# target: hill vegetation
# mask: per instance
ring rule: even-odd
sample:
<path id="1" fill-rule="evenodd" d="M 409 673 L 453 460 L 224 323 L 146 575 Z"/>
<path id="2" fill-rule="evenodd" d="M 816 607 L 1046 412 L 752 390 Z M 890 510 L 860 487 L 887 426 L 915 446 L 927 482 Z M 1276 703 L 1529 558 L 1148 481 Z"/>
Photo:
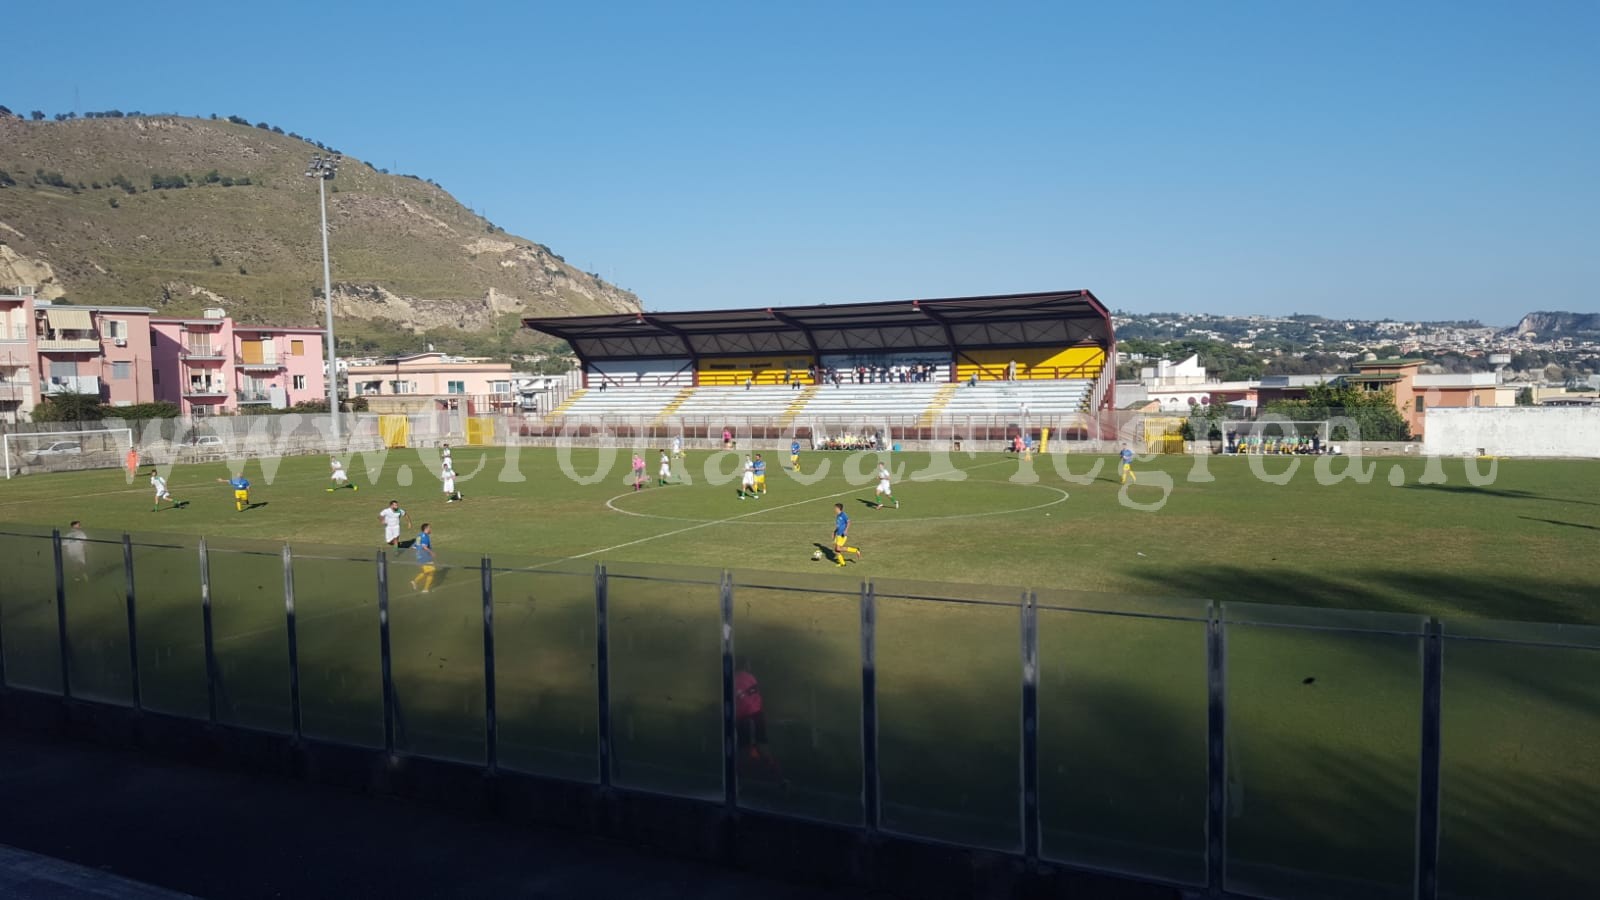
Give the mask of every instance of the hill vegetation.
<path id="1" fill-rule="evenodd" d="M 319 325 L 323 309 L 317 188 L 304 174 L 310 157 L 338 151 L 270 124 L 233 116 L 207 119 L 110 111 L 79 116 L 34 111 L 22 116 L 0 107 L 0 284 L 35 284 L 42 297 L 64 303 L 145 305 L 171 316 L 220 305 L 241 321 L 283 325 Z M 507 355 L 547 346 L 519 328 L 522 315 L 590 314 L 639 310 L 639 298 L 569 264 L 549 247 L 507 232 L 463 206 L 432 180 L 389 172 L 348 156 L 327 186 L 334 301 L 342 352 L 393 352 L 424 349 Z"/>

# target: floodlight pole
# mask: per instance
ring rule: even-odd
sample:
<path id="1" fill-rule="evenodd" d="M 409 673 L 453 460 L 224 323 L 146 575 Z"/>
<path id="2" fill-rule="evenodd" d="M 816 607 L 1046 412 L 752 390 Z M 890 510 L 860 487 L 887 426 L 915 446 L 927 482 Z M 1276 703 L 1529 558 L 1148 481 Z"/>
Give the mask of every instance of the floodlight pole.
<path id="1" fill-rule="evenodd" d="M 331 425 L 331 436 L 336 445 L 341 441 L 341 422 L 339 413 L 337 360 L 334 333 L 331 288 L 331 269 L 328 242 L 328 232 L 325 182 L 334 177 L 339 157 L 326 158 L 314 156 L 306 173 L 307 177 L 314 177 L 318 179 L 321 220 L 321 233 L 325 310 L 325 339 L 327 363 L 326 385 Z"/>

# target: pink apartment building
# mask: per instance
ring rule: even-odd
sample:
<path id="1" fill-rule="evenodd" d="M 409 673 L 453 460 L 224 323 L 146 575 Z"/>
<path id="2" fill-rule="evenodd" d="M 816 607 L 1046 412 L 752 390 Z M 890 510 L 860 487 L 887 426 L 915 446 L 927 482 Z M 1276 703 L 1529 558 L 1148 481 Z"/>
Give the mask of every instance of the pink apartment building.
<path id="1" fill-rule="evenodd" d="M 150 308 L 114 306 L 66 306 L 34 301 L 35 342 L 40 399 L 55 393 L 78 393 L 98 396 L 108 405 L 121 406 L 151 402 L 156 398 L 151 355 Z"/>
<path id="2" fill-rule="evenodd" d="M 344 373 L 349 397 L 408 395 L 435 396 L 512 396 L 514 372 L 510 363 L 468 358 L 449 357 L 442 353 L 431 352 L 362 362 L 351 362 Z"/>
<path id="3" fill-rule="evenodd" d="M 323 333 L 320 329 L 239 325 L 219 309 L 210 309 L 198 318 L 155 318 L 151 326 L 160 399 L 178 403 L 184 415 L 197 416 L 234 413 L 247 406 L 285 408 L 301 402 L 323 400 L 326 396 L 323 360 Z"/>
<path id="4" fill-rule="evenodd" d="M 0 288 L 0 421 L 15 423 L 28 420 L 38 399 L 36 330 L 34 320 L 34 300 L 32 287 Z"/>

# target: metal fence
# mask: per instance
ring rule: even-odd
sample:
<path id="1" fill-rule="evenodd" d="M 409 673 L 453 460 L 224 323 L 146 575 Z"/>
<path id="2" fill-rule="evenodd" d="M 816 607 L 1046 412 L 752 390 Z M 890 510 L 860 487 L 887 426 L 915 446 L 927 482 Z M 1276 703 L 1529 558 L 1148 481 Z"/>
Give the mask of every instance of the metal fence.
<path id="1" fill-rule="evenodd" d="M 1589 862 L 1600 823 L 1600 629 L 1194 600 L 1159 600 L 1061 590 L 584 561 L 487 557 L 426 571 L 409 553 L 230 539 L 72 532 L 15 525 L 0 527 L 0 686 L 304 739 L 673 797 L 1012 855 L 1020 862 L 1123 874 L 1151 882 L 1254 897 L 1600 897 L 1600 874 Z M 765 709 L 749 716 L 752 676 Z"/>

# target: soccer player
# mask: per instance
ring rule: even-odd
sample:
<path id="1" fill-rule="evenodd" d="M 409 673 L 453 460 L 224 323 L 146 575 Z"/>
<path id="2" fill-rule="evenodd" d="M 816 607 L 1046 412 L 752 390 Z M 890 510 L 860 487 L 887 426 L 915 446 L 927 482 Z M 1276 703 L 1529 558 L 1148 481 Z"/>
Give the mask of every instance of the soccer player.
<path id="1" fill-rule="evenodd" d="M 160 507 L 160 503 L 164 499 L 172 503 L 174 508 L 179 508 L 180 504 L 171 497 L 166 480 L 157 473 L 153 468 L 150 473 L 150 482 L 154 495 L 152 511 L 157 511 Z"/>
<path id="2" fill-rule="evenodd" d="M 672 476 L 671 467 L 671 459 L 667 451 L 663 450 L 660 455 L 658 476 L 659 484 L 663 486 L 667 485 Z"/>
<path id="3" fill-rule="evenodd" d="M 358 486 L 350 482 L 347 474 L 340 460 L 335 457 L 330 457 L 330 479 L 331 485 L 326 491 L 330 492 L 347 487 L 353 490 L 359 490 Z"/>
<path id="4" fill-rule="evenodd" d="M 233 490 L 236 511 L 243 511 L 251 505 L 249 493 L 251 482 L 241 474 L 229 479 L 216 479 L 220 483 L 229 484 Z"/>
<path id="5" fill-rule="evenodd" d="M 754 463 L 748 455 L 745 459 L 740 488 L 738 494 L 740 501 L 748 496 L 755 499 L 755 474 Z"/>
<path id="6" fill-rule="evenodd" d="M 447 457 L 442 461 L 441 472 L 443 491 L 446 503 L 462 501 L 462 497 L 456 489 L 456 477 L 451 460 Z"/>
<path id="7" fill-rule="evenodd" d="M 674 436 L 672 443 L 672 456 L 676 459 L 684 459 L 683 442 L 681 434 Z"/>
<path id="8" fill-rule="evenodd" d="M 1130 479 L 1136 482 L 1137 480 L 1136 476 L 1133 472 L 1131 466 L 1134 456 L 1133 452 L 1127 444 L 1123 444 L 1120 454 L 1121 468 L 1121 484 L 1126 484 Z"/>
<path id="9" fill-rule="evenodd" d="M 760 453 L 756 453 L 752 462 L 755 491 L 759 494 L 765 494 L 766 490 L 766 463 Z"/>
<path id="10" fill-rule="evenodd" d="M 632 458 L 632 470 L 631 474 L 632 478 L 634 491 L 638 492 L 645 486 L 646 480 L 645 471 L 646 465 L 644 459 L 637 451 Z"/>
<path id="11" fill-rule="evenodd" d="M 850 521 L 841 502 L 834 505 L 835 513 L 834 540 L 834 557 L 839 567 L 844 567 L 846 563 L 845 553 L 854 553 L 859 562 L 863 554 L 859 548 L 848 546 L 848 533 Z"/>
<path id="12" fill-rule="evenodd" d="M 790 452 L 790 466 L 791 470 L 797 473 L 799 472 L 799 457 L 801 446 L 800 441 L 796 438 L 791 441 Z"/>
<path id="13" fill-rule="evenodd" d="M 425 522 L 420 526 L 418 536 L 413 545 L 413 549 L 417 560 L 421 567 L 418 575 L 410 581 L 412 588 L 425 594 L 430 592 L 435 579 L 436 569 L 436 558 L 431 535 L 431 524 Z"/>
<path id="14" fill-rule="evenodd" d="M 899 509 L 900 505 L 897 499 L 892 497 L 890 473 L 886 463 L 879 462 L 877 473 L 878 482 L 875 491 L 875 509 L 880 510 L 884 508 L 886 501 L 893 502 L 894 508 Z"/>
<path id="15" fill-rule="evenodd" d="M 88 536 L 82 527 L 81 521 L 74 520 L 70 523 L 69 531 L 62 535 L 61 544 L 64 561 L 71 567 L 73 580 L 88 581 L 87 556 L 86 557 Z"/>
<path id="16" fill-rule="evenodd" d="M 451 465 L 451 455 L 452 457 L 450 446 L 448 443 L 443 443 L 441 449 L 442 465 Z"/>
<path id="17" fill-rule="evenodd" d="M 384 540 L 386 544 L 401 549 L 399 545 L 402 522 L 409 523 L 409 517 L 406 511 L 400 507 L 398 500 L 391 500 L 386 508 L 380 511 L 379 517 L 384 527 Z"/>
<path id="18" fill-rule="evenodd" d="M 125 466 L 127 473 L 129 483 L 136 477 L 139 464 L 139 453 L 137 447 L 130 446 L 125 457 Z"/>

